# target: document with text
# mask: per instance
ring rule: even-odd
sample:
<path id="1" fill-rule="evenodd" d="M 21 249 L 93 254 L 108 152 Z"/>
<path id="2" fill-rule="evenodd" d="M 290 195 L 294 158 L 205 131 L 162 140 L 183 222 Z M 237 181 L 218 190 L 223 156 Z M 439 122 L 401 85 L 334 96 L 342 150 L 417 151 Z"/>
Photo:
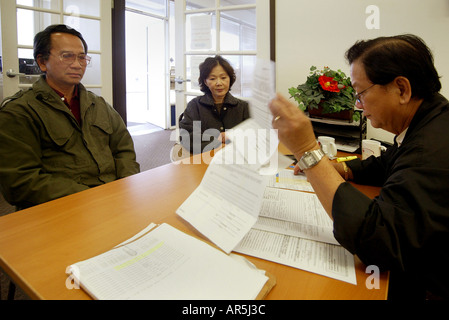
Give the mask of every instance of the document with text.
<path id="1" fill-rule="evenodd" d="M 356 285 L 356 278 L 353 255 L 351 254 L 341 246 L 282 234 L 255 229 L 251 229 L 250 231 L 235 250 L 237 252 L 260 258 L 293 267 L 332 278 L 347 282 Z"/>
<path id="2" fill-rule="evenodd" d="M 71 271 L 74 278 L 86 292 L 96 299 L 115 300 L 139 300 L 144 299 L 167 300 L 237 300 L 256 299 L 268 279 L 265 272 L 231 257 L 202 241 L 188 235 L 166 224 L 162 224 L 150 232 L 137 239 L 133 239 L 102 254 L 87 260 L 76 263 L 70 266 Z"/>
<path id="3" fill-rule="evenodd" d="M 295 190 L 301 191 L 314 192 L 314 191 L 311 185 L 307 180 L 307 177 L 303 174 L 295 175 L 293 169 L 283 169 L 271 177 L 269 184 L 270 187 Z"/>
<path id="4" fill-rule="evenodd" d="M 273 155 L 277 150 L 279 142 L 277 131 L 273 130 L 272 123 L 273 117 L 268 107 L 270 102 L 276 95 L 275 88 L 275 62 L 258 59 L 254 69 L 251 89 L 252 89 L 251 97 L 249 103 L 250 118 L 239 124 L 230 130 L 227 130 L 227 137 L 233 142 L 237 149 L 250 164 L 256 162 L 260 165 L 264 165 L 271 160 Z"/>
<path id="5" fill-rule="evenodd" d="M 265 188 L 268 182 L 268 176 L 261 175 L 244 164 L 222 164 L 217 160 L 222 159 L 222 152 L 231 152 L 227 147 L 217 152 L 209 166 L 199 186 L 195 190 L 178 209 L 176 213 L 188 222 L 225 252 L 230 253 L 255 223 L 258 217 Z"/>
<path id="6" fill-rule="evenodd" d="M 315 194 L 290 190 L 267 187 L 265 191 L 259 217 L 250 231 L 235 249 L 235 251 L 305 270 L 355 284 L 355 271 L 353 255 L 339 245 L 333 234 L 333 224 Z"/>
<path id="7" fill-rule="evenodd" d="M 250 113 L 252 118 L 263 128 L 272 128 L 272 122 L 273 116 L 268 107 L 271 100 L 275 98 L 276 94 L 275 87 L 276 80 L 275 71 L 275 63 L 271 61 L 260 59 L 258 58 L 253 75 L 252 90 L 252 94 L 250 102 Z"/>
<path id="8" fill-rule="evenodd" d="M 327 214 L 316 195 L 312 193 L 299 192 L 290 190 L 266 187 L 264 194 L 259 219 L 259 226 L 268 231 L 280 231 L 283 233 L 287 232 L 291 235 L 335 244 L 338 244 L 333 235 L 333 222 Z"/>

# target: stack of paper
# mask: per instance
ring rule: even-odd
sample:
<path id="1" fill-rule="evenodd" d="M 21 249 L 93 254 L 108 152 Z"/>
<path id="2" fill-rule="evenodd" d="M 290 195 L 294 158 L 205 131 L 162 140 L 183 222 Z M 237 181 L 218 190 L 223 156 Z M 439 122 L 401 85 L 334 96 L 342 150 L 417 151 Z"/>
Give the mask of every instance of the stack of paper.
<path id="1" fill-rule="evenodd" d="M 185 234 L 167 224 L 163 224 L 152 231 L 137 239 L 132 239 L 103 254 L 70 266 L 73 278 L 95 299 L 190 299 L 226 299 L 255 299 L 266 283 L 268 279 L 263 272 L 229 256 L 201 241 Z"/>
<path id="2" fill-rule="evenodd" d="M 354 256 L 338 244 L 333 235 L 332 221 L 328 216 L 315 194 L 281 189 L 267 188 L 259 218 L 256 223 L 239 244 L 234 251 L 268 260 L 351 283 L 356 284 L 354 261 Z"/>

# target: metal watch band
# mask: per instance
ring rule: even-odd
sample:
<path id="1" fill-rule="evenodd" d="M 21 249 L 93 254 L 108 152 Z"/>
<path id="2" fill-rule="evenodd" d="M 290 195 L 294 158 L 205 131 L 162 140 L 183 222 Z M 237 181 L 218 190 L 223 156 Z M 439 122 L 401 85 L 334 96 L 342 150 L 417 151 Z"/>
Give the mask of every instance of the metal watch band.
<path id="1" fill-rule="evenodd" d="M 304 154 L 298 162 L 298 166 L 302 171 L 311 168 L 317 164 L 319 163 L 319 162 L 325 155 L 321 148 L 320 149 L 312 150 L 304 153 Z"/>

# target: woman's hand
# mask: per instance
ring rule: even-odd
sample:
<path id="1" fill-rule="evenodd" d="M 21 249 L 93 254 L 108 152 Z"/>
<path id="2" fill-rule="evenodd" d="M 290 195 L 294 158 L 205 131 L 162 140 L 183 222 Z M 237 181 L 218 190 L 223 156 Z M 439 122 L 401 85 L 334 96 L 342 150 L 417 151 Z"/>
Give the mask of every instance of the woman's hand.
<path id="1" fill-rule="evenodd" d="M 274 117 L 273 124 L 273 128 L 278 130 L 279 139 L 295 156 L 298 160 L 307 151 L 314 149 L 318 146 L 310 119 L 296 106 L 278 93 L 277 96 L 270 102 L 269 107 Z"/>

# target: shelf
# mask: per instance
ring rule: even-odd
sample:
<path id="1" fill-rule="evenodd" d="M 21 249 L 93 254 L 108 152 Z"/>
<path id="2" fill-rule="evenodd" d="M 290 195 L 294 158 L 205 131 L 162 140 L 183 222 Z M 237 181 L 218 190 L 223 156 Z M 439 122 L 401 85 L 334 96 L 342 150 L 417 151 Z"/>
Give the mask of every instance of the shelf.
<path id="1" fill-rule="evenodd" d="M 359 127 L 360 125 L 360 120 L 351 122 L 341 120 L 333 119 L 317 118 L 313 117 L 309 117 L 312 122 L 322 123 L 326 124 L 335 125 L 347 126 L 352 127 Z"/>
<path id="2" fill-rule="evenodd" d="M 366 118 L 361 116 L 360 120 L 351 122 L 334 119 L 314 118 L 310 118 L 316 136 L 329 136 L 334 137 L 336 141 L 337 149 L 341 151 L 350 152 L 361 153 L 361 141 L 366 138 Z"/>

